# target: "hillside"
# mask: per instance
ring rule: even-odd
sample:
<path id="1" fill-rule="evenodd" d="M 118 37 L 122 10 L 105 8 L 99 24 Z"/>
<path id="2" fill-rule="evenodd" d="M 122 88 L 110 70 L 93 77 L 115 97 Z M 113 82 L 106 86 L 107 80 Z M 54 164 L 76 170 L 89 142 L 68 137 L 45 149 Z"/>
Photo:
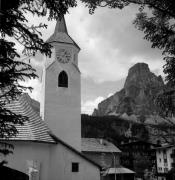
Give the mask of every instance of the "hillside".
<path id="1" fill-rule="evenodd" d="M 175 127 L 171 126 L 167 124 L 158 124 L 160 125 L 147 124 L 135 122 L 128 120 L 124 120 L 118 117 L 114 116 L 96 116 L 82 115 L 81 117 L 82 131 L 82 137 L 88 137 L 88 138 L 92 137 L 101 138 L 105 138 L 113 142 L 117 145 L 121 144 L 123 142 L 127 142 L 131 140 L 140 140 L 150 142 L 155 144 L 159 141 L 163 143 L 166 143 L 167 141 L 172 142 L 175 136 Z"/>

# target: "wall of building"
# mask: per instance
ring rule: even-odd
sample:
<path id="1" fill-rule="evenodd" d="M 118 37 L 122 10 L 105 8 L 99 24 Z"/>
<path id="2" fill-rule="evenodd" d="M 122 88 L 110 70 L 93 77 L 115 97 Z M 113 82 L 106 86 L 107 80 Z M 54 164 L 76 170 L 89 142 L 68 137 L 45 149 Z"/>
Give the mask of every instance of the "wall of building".
<path id="1" fill-rule="evenodd" d="M 50 153 L 50 149 L 52 145 L 44 144 L 40 143 L 24 142 L 13 142 L 14 148 L 13 154 L 8 155 L 5 159 L 9 162 L 8 163 L 7 165 L 11 168 L 20 171 L 24 173 L 29 174 L 30 169 L 29 169 L 32 165 L 31 166 L 32 161 L 38 167 L 35 169 L 38 169 L 41 180 L 49 180 L 49 171 Z"/>
<path id="2" fill-rule="evenodd" d="M 93 152 L 83 152 L 83 154 L 90 159 L 91 159 L 102 166 L 103 167 L 114 167 L 114 154 L 110 153 L 105 153 L 97 152 L 99 153 Z M 119 153 L 115 153 L 115 165 L 116 167 L 120 165 L 120 157 Z"/>
<path id="3" fill-rule="evenodd" d="M 160 173 L 167 173 L 167 171 L 169 171 L 172 167 L 173 159 L 171 157 L 172 152 L 173 148 L 166 148 L 162 149 L 158 149 L 156 152 L 157 169 L 157 172 Z M 164 160 L 167 159 L 166 161 Z"/>
<path id="4" fill-rule="evenodd" d="M 55 154 L 52 158 L 51 170 L 51 174 L 55 177 L 53 180 L 57 180 L 58 178 L 56 178 L 59 169 L 59 178 L 59 179 L 66 180 L 100 180 L 100 173 L 99 168 L 89 162 L 85 160 L 81 157 L 74 153 L 70 153 L 70 150 L 61 145 L 59 145 L 55 148 L 52 148 L 51 154 Z M 73 162 L 79 163 L 79 172 L 71 172 L 72 161 Z M 57 162 L 57 164 L 54 163 Z"/>
<path id="5" fill-rule="evenodd" d="M 24 173 L 29 174 L 30 168 L 32 167 L 36 168 L 39 172 L 39 177 L 34 180 L 93 180 L 100 180 L 100 172 L 99 168 L 86 160 L 77 154 L 61 144 L 53 145 L 44 144 L 40 143 L 24 142 L 12 142 L 15 146 L 14 153 L 11 155 L 7 156 L 6 160 L 8 161 L 8 166 L 11 168 L 15 169 Z M 79 163 L 79 172 L 72 172 L 72 162 L 76 162 Z"/>
<path id="6" fill-rule="evenodd" d="M 172 152 L 173 148 L 171 148 L 167 150 L 167 157 L 168 169 L 169 171 L 172 167 L 173 159 L 171 157 Z"/>

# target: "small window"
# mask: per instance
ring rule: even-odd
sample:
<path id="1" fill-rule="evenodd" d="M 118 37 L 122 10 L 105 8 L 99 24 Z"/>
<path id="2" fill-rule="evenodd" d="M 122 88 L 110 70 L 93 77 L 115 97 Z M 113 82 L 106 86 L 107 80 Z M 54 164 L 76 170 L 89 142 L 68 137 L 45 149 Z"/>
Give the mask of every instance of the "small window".
<path id="1" fill-rule="evenodd" d="M 168 172 L 168 168 L 164 168 L 164 172 L 167 173 Z"/>
<path id="2" fill-rule="evenodd" d="M 58 77 L 58 87 L 68 87 L 68 76 L 66 72 L 64 71 L 60 72 L 60 73 Z"/>
<path id="3" fill-rule="evenodd" d="M 79 172 L 79 163 L 75 162 L 73 162 L 72 165 L 72 172 Z"/>
<path id="4" fill-rule="evenodd" d="M 162 171 L 162 167 L 158 167 L 158 170 L 161 171 Z"/>

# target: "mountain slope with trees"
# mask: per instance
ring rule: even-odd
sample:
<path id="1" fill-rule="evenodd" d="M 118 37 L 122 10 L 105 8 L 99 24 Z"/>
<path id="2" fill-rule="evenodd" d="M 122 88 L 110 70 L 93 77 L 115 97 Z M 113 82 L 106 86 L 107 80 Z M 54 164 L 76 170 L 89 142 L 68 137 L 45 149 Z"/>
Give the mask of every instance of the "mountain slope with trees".
<path id="1" fill-rule="evenodd" d="M 82 131 L 82 137 L 91 138 L 103 138 L 107 139 L 117 145 L 121 145 L 123 141 L 124 142 L 139 140 L 156 144 L 159 143 L 165 143 L 170 142 L 170 143 L 174 142 L 175 132 L 175 127 L 171 125 L 165 124 L 159 124 L 155 125 L 151 124 L 147 124 L 135 122 L 128 120 L 124 120 L 118 117 L 114 116 L 94 116 L 84 115 L 84 113 L 81 117 Z"/>

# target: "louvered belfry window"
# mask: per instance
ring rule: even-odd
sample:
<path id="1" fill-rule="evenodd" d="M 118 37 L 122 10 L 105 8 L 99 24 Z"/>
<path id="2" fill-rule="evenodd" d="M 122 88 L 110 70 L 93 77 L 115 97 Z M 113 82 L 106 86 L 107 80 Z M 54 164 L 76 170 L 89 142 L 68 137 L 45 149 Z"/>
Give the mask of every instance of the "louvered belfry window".
<path id="1" fill-rule="evenodd" d="M 68 85 L 68 76 L 66 72 L 64 71 L 60 72 L 60 73 L 58 77 L 58 87 L 66 87 L 67 89 Z"/>

